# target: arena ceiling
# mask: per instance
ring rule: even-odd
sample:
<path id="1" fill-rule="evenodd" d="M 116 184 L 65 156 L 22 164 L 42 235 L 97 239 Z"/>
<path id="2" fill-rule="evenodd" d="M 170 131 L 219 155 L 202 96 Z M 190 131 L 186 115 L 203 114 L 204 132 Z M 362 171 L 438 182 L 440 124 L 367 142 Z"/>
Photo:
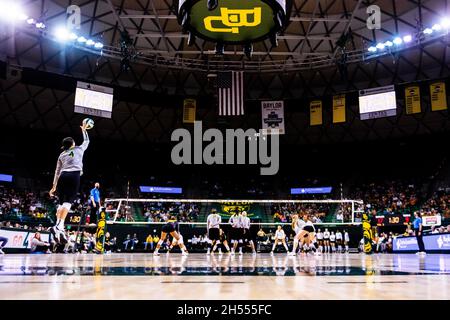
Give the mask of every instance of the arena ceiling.
<path id="1" fill-rule="evenodd" d="M 304 99 L 390 84 L 402 84 L 417 81 L 442 78 L 450 76 L 449 34 L 423 39 L 423 30 L 450 16 L 450 0 L 292 0 L 290 14 L 285 28 L 279 35 L 279 46 L 273 49 L 268 40 L 254 44 L 253 58 L 249 59 L 243 54 L 241 46 L 226 46 L 224 55 L 216 55 L 213 43 L 197 39 L 194 45 L 188 47 L 187 39 L 176 19 L 177 0 L 14 0 L 26 10 L 27 15 L 43 22 L 50 29 L 66 23 L 68 5 L 78 5 L 82 10 L 81 28 L 78 33 L 103 43 L 104 49 L 95 51 L 53 41 L 49 35 L 20 25 L 3 25 L 0 31 L 0 60 L 8 63 L 9 70 L 27 68 L 167 95 L 190 96 L 209 96 L 213 94 L 208 76 L 222 70 L 245 70 L 245 95 L 248 102 L 264 99 Z M 61 130 L 73 117 L 73 94 L 48 87 L 38 87 L 24 83 L 8 73 L 8 80 L 0 81 L 5 107 L 0 113 L 2 120 L 14 125 L 55 130 Z M 95 127 L 102 134 L 130 140 L 155 140 L 167 138 L 181 111 L 148 104 L 135 104 L 118 100 L 114 122 Z M 434 125 L 427 124 L 421 119 L 412 118 L 408 120 L 408 128 L 396 128 L 405 119 L 379 120 L 387 134 L 377 131 L 377 125 L 358 123 L 365 136 L 385 137 L 398 131 L 417 132 L 433 132 Z M 307 119 L 289 119 L 293 131 L 292 141 L 313 142 L 329 136 L 331 140 L 352 139 L 359 134 L 342 127 L 338 136 L 320 129 L 307 129 Z M 406 33 L 415 36 L 412 45 L 407 48 L 380 54 L 368 54 L 368 47 Z M 133 40 L 128 49 L 133 53 L 128 72 L 122 69 L 121 34 L 125 29 Z M 374 4 L 381 8 L 381 30 L 367 29 L 367 7 Z M 200 111 L 199 117 L 217 118 L 216 108 L 210 107 Z M 436 130 L 448 128 L 448 118 L 443 122 L 434 115 L 421 118 L 431 117 L 437 121 Z M 253 122 L 258 123 L 258 115 L 250 115 L 241 122 Z"/>

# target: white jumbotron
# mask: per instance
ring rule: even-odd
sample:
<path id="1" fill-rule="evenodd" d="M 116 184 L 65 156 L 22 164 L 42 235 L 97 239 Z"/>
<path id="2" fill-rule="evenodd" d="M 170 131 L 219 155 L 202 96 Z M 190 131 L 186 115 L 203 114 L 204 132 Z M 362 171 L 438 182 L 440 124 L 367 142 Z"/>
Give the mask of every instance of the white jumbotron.
<path id="1" fill-rule="evenodd" d="M 107 223 L 110 224 L 164 224 L 164 222 L 129 221 L 117 221 L 121 209 L 124 208 L 126 212 L 128 207 L 130 210 L 133 203 L 141 204 L 144 203 L 190 203 L 197 204 L 218 203 L 220 204 L 233 203 L 256 204 L 254 203 L 269 204 L 302 204 L 327 204 L 348 205 L 348 209 L 351 214 L 351 221 L 345 222 L 341 222 L 315 223 L 315 225 L 355 225 L 363 223 L 355 219 L 355 214 L 362 214 L 364 205 L 363 201 L 359 200 L 346 199 L 338 200 L 284 200 L 274 199 L 270 200 L 242 199 L 168 199 L 152 199 L 130 198 L 107 198 L 105 200 L 106 212 L 113 214 Z M 206 222 L 180 222 L 180 224 L 185 224 L 206 225 Z M 273 225 L 273 222 L 267 223 L 262 223 L 258 222 L 257 225 Z M 290 223 L 276 223 L 282 225 L 290 225 Z M 107 209 L 110 204 L 114 209 Z"/>

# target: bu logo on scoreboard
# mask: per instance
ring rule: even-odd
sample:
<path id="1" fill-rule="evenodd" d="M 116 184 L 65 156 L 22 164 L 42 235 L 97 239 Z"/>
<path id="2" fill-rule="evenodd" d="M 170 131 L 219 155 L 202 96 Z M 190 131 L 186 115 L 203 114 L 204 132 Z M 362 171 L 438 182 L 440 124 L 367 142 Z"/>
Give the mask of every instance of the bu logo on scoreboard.
<path id="1" fill-rule="evenodd" d="M 207 30 L 213 32 L 222 32 L 238 34 L 241 27 L 253 27 L 258 26 L 261 22 L 261 14 L 262 10 L 261 7 L 254 7 L 256 8 L 246 10 L 242 9 L 238 9 L 220 8 L 221 16 L 208 16 L 204 18 L 204 25 Z M 220 21 L 214 26 L 213 22 L 217 22 L 215 21 Z"/>

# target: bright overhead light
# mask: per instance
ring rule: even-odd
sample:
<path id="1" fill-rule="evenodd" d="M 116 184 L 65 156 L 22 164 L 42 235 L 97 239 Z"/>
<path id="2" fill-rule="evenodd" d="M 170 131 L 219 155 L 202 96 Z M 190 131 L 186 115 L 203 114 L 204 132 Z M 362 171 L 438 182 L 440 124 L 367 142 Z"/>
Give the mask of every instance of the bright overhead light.
<path id="1" fill-rule="evenodd" d="M 408 43 L 412 41 L 412 37 L 411 35 L 407 35 L 403 37 L 403 41 L 406 43 Z"/>
<path id="2" fill-rule="evenodd" d="M 433 33 L 433 29 L 429 28 L 427 28 L 423 30 L 423 33 L 428 35 Z"/>
<path id="3" fill-rule="evenodd" d="M 35 24 L 36 28 L 41 29 L 45 29 L 45 27 L 46 27 L 44 23 L 40 22 L 39 22 Z"/>
<path id="4" fill-rule="evenodd" d="M 70 34 L 67 29 L 63 28 L 65 27 L 60 27 L 55 30 L 54 34 L 57 40 L 62 41 L 67 41 L 69 39 L 70 35 Z"/>
<path id="5" fill-rule="evenodd" d="M 399 45 L 403 43 L 403 42 L 402 38 L 398 37 L 396 37 L 393 41 L 394 44 Z"/>
<path id="6" fill-rule="evenodd" d="M 78 37 L 77 41 L 81 43 L 85 43 L 87 40 L 85 37 L 81 36 L 79 37 Z"/>
<path id="7" fill-rule="evenodd" d="M 383 44 L 387 47 L 392 47 L 393 46 L 393 42 L 389 41 L 388 41 Z"/>
<path id="8" fill-rule="evenodd" d="M 368 48 L 368 51 L 371 52 L 376 52 L 377 50 L 377 48 L 373 46 L 372 46 Z"/>
<path id="9" fill-rule="evenodd" d="M 95 44 L 95 41 L 94 41 L 90 39 L 86 41 L 86 45 L 89 46 L 91 46 Z"/>
<path id="10" fill-rule="evenodd" d="M 31 25 L 31 24 L 35 24 L 35 20 L 31 18 L 30 18 L 26 20 L 27 23 Z"/>
<path id="11" fill-rule="evenodd" d="M 17 20 L 15 19 L 21 20 L 25 20 L 28 18 L 16 4 L 12 3 L 12 1 L 0 1 L 0 19 L 10 21 Z"/>
<path id="12" fill-rule="evenodd" d="M 69 39 L 73 41 L 77 39 L 79 37 L 74 33 L 72 32 L 71 34 L 70 32 Z"/>
<path id="13" fill-rule="evenodd" d="M 433 30 L 436 31 L 440 31 L 442 28 L 443 27 L 439 24 L 434 24 L 432 27 Z"/>
<path id="14" fill-rule="evenodd" d="M 103 48 L 103 44 L 99 42 L 95 43 L 94 47 L 98 49 L 102 49 Z"/>
<path id="15" fill-rule="evenodd" d="M 441 26 L 447 29 L 450 28 L 450 20 L 449 18 L 445 18 L 441 20 Z"/>
<path id="16" fill-rule="evenodd" d="M 377 49 L 382 50 L 386 47 L 385 46 L 383 43 L 378 43 L 376 47 Z"/>
<path id="17" fill-rule="evenodd" d="M 24 21 L 28 19 L 28 16 L 27 15 L 23 13 L 19 13 L 17 16 L 18 19 L 22 21 Z"/>

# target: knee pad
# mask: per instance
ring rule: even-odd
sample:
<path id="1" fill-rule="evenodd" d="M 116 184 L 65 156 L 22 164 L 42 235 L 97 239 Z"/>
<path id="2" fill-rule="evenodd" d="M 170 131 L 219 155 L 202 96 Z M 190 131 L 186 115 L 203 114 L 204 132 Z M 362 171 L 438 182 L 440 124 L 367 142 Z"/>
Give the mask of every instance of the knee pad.
<path id="1" fill-rule="evenodd" d="M 72 205 L 70 204 L 72 203 L 65 202 L 60 206 L 62 207 L 68 210 L 68 211 L 70 210 Z"/>

